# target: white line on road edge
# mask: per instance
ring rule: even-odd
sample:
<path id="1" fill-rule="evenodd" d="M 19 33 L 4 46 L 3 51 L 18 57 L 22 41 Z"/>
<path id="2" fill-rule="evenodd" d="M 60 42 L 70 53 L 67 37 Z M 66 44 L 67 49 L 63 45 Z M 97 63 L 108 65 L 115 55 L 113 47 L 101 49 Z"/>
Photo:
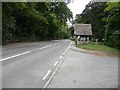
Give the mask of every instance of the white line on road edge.
<path id="1" fill-rule="evenodd" d="M 71 42 L 67 49 L 65 50 L 65 54 L 67 52 L 70 47 L 72 43 L 73 42 Z"/>
<path id="2" fill-rule="evenodd" d="M 43 78 L 44 81 L 49 74 L 50 74 L 51 70 L 48 70 L 47 74 L 46 74 Z"/>
<path id="3" fill-rule="evenodd" d="M 61 60 L 63 56 L 60 56 L 60 58 Z"/>
<path id="4" fill-rule="evenodd" d="M 58 69 L 62 63 L 64 59 L 65 58 L 63 58 L 58 65 L 48 80 L 43 87 L 43 88 L 47 88 L 47 87 L 54 76 Z"/>
<path id="5" fill-rule="evenodd" d="M 47 88 L 47 87 L 52 79 L 59 68 L 62 63 L 64 59 L 64 56 L 62 59 L 52 74 L 48 80 L 43 87 L 43 88 Z M 72 42 L 71 43 L 69 46 L 71 46 Z"/>
<path id="6" fill-rule="evenodd" d="M 58 62 L 57 60 L 54 65 L 55 67 L 58 63 Z"/>
<path id="7" fill-rule="evenodd" d="M 67 48 L 65 51 L 66 54 L 67 50 Z"/>
<path id="8" fill-rule="evenodd" d="M 0 59 L 0 61 L 4 61 L 9 59 L 14 58 L 18 56 L 24 55 L 30 53 L 32 51 L 29 51 L 19 54 L 9 57 L 2 59 Z"/>

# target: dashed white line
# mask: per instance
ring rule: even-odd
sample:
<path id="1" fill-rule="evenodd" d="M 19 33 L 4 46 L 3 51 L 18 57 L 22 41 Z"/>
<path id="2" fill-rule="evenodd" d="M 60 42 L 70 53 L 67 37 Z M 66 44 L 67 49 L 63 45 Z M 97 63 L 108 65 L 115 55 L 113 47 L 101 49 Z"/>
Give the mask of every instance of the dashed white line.
<path id="1" fill-rule="evenodd" d="M 47 88 L 47 87 L 54 76 L 58 69 L 62 63 L 64 59 L 64 57 L 62 55 L 60 58 L 61 60 L 56 68 L 48 80 L 43 87 L 43 88 Z M 68 49 L 69 49 L 72 43 L 73 42 L 71 42 Z M 64 51 L 67 52 L 67 51 L 68 50 Z M 62 57 L 63 57 L 63 58 L 62 59 Z"/>
<path id="2" fill-rule="evenodd" d="M 29 51 L 19 54 L 11 56 L 6 58 L 0 59 L 0 61 L 4 61 L 9 59 L 14 58 L 18 56 L 24 55 L 30 53 L 32 51 Z M 42 49 L 53 46 L 54 45 L 56 45 L 56 42 L 55 44 L 46 46 L 44 47 L 38 48 L 41 49 Z M 31 45 L 35 45 L 33 44 L 28 44 Z"/>
<path id="3" fill-rule="evenodd" d="M 55 67 L 58 63 L 58 62 L 57 60 L 54 64 Z"/>
<path id="4" fill-rule="evenodd" d="M 67 52 L 70 47 L 72 43 L 73 42 L 71 42 L 67 49 L 65 50 L 65 54 Z"/>
<path id="5" fill-rule="evenodd" d="M 63 56 L 60 56 L 60 58 L 61 60 Z"/>
<path id="6" fill-rule="evenodd" d="M 29 51 L 19 54 L 12 56 L 6 58 L 0 59 L 0 61 L 4 61 L 9 59 L 14 58 L 18 56 L 24 55 L 30 53 L 32 51 Z"/>
<path id="7" fill-rule="evenodd" d="M 42 80 L 45 80 L 48 75 L 50 74 L 51 70 L 48 70 L 47 74 L 44 76 Z"/>
<path id="8" fill-rule="evenodd" d="M 65 55 L 65 52 L 62 54 Z"/>
<path id="9" fill-rule="evenodd" d="M 47 87 L 54 76 L 58 69 L 62 63 L 64 59 L 63 57 L 62 59 L 52 74 L 48 80 L 43 87 L 43 88 L 47 88 Z"/>
<path id="10" fill-rule="evenodd" d="M 66 54 L 67 50 L 67 48 L 65 51 Z"/>
<path id="11" fill-rule="evenodd" d="M 38 48 L 41 49 L 47 48 L 50 47 L 54 45 L 49 45 L 44 47 Z"/>

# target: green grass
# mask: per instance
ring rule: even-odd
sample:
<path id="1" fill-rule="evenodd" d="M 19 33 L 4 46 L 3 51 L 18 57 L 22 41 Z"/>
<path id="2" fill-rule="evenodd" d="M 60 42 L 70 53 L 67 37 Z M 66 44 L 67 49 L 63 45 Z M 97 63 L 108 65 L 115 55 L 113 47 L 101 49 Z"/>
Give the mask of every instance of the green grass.
<path id="1" fill-rule="evenodd" d="M 118 49 L 107 46 L 100 43 L 96 44 L 97 43 L 90 43 L 86 44 L 81 44 L 76 46 L 78 47 L 90 50 L 102 51 L 107 52 L 120 52 L 120 50 L 118 50 Z"/>

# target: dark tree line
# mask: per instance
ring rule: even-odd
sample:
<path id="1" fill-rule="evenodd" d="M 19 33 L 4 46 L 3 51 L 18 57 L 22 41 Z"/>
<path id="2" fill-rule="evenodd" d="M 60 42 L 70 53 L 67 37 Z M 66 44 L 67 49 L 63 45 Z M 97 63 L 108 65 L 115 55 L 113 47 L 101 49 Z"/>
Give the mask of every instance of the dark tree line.
<path id="1" fill-rule="evenodd" d="M 108 45 L 112 47 L 119 48 L 120 42 L 120 36 L 119 38 L 120 34 L 120 2 L 106 2 L 108 3 L 104 2 L 90 2 L 86 7 L 82 13 L 83 14 L 80 14 L 76 15 L 76 18 L 74 23 L 91 23 L 92 25 L 93 36 L 91 37 L 94 39 L 98 39 L 98 40 L 103 42 L 104 41 L 106 45 Z"/>
<path id="2" fill-rule="evenodd" d="M 70 22 L 72 19 L 72 13 L 69 8 L 68 8 L 66 3 L 62 2 L 55 2 L 57 3 L 51 2 L 10 2 L 12 3 L 3 2 L 2 5 L 2 43 L 5 44 L 9 42 L 27 41 L 31 41 L 46 40 L 57 39 L 66 38 L 70 37 L 70 31 L 66 22 L 69 20 Z"/>

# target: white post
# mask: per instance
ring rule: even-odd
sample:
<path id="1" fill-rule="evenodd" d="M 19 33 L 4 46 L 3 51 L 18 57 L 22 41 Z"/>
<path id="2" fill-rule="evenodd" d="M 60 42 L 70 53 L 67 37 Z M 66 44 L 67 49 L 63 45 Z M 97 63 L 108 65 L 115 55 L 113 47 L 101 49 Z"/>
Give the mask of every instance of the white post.
<path id="1" fill-rule="evenodd" d="M 80 44 L 81 42 L 81 35 L 80 37 Z"/>
<path id="2" fill-rule="evenodd" d="M 98 39 L 96 39 L 96 44 L 98 44 Z"/>
<path id="3" fill-rule="evenodd" d="M 83 41 L 85 44 L 86 37 L 83 37 Z"/>
<path id="4" fill-rule="evenodd" d="M 80 35 L 79 37 L 78 35 L 77 40 L 77 44 L 79 44 Z"/>
<path id="5" fill-rule="evenodd" d="M 81 35 L 81 44 L 83 41 L 83 37 Z"/>
<path id="6" fill-rule="evenodd" d="M 87 43 L 89 43 L 89 37 L 87 37 Z"/>

